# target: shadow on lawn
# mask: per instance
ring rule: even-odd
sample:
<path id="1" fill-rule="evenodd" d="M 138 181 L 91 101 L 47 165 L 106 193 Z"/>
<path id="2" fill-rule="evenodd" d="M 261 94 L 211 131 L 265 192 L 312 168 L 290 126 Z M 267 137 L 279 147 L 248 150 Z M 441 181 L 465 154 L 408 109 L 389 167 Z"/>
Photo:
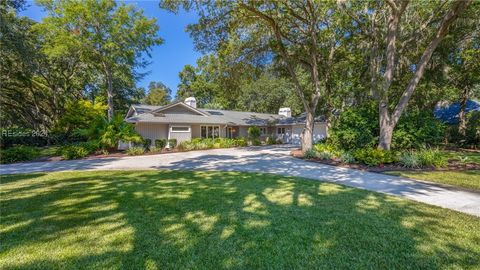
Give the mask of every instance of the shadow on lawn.
<path id="1" fill-rule="evenodd" d="M 464 235 L 457 235 L 456 228 L 444 222 L 440 210 L 361 190 L 316 181 L 294 180 L 284 177 L 261 174 L 246 174 L 234 172 L 169 172 L 126 172 L 53 174 L 20 180 L 2 182 L 0 200 L 2 205 L 0 263 L 0 268 L 32 269 L 59 268 L 91 269 L 102 268 L 154 269 L 170 268 L 174 269 L 195 268 L 211 269 L 226 268 L 409 268 L 470 267 L 480 264 L 478 254 L 468 248 L 471 243 L 478 243 L 479 237 L 466 239 Z"/>

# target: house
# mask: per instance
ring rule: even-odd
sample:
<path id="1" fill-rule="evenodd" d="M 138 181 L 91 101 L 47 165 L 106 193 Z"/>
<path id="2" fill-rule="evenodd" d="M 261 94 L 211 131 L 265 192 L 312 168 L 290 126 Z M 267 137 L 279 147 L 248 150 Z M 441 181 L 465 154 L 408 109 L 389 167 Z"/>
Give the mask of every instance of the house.
<path id="1" fill-rule="evenodd" d="M 443 122 L 451 125 L 455 125 L 459 123 L 460 103 L 461 102 L 449 103 L 444 102 L 437 105 L 434 110 L 434 116 Z M 465 113 L 476 111 L 480 111 L 480 102 L 475 100 L 467 100 L 465 107 Z"/>
<path id="2" fill-rule="evenodd" d="M 182 102 L 177 102 L 163 106 L 139 105 L 132 105 L 127 113 L 125 121 L 135 125 L 135 129 L 142 137 L 150 139 L 153 144 L 156 139 L 175 139 L 179 142 L 190 140 L 193 138 L 213 138 L 224 137 L 229 138 L 248 137 L 248 128 L 252 126 L 259 126 L 263 138 L 271 135 L 281 140 L 285 143 L 300 144 L 300 135 L 304 127 L 305 121 L 305 116 L 297 117 L 292 117 L 290 108 L 280 108 L 279 114 L 271 114 L 222 110 L 197 108 L 195 98 L 191 97 Z M 318 118 L 315 123 L 314 134 L 314 140 L 319 140 L 327 137 L 327 130 L 325 122 Z"/>

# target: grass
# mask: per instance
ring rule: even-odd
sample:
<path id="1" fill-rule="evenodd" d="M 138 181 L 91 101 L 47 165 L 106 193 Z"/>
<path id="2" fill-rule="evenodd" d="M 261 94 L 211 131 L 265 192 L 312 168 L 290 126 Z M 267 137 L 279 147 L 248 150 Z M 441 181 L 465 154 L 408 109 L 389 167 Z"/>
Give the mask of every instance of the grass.
<path id="1" fill-rule="evenodd" d="M 473 269 L 480 265 L 479 218 L 456 212 L 381 194 L 324 182 L 262 174 L 225 172 L 122 171 L 100 172 L 37 173 L 2 177 L 0 187 L 1 221 L 0 269 L 217 269 L 299 269 L 303 268 L 330 269 Z"/>
<path id="2" fill-rule="evenodd" d="M 480 190 L 480 170 L 467 170 L 465 171 L 401 171 L 385 172 L 388 174 L 421 180 L 439 183 L 443 184 L 447 184 L 474 190 Z"/>

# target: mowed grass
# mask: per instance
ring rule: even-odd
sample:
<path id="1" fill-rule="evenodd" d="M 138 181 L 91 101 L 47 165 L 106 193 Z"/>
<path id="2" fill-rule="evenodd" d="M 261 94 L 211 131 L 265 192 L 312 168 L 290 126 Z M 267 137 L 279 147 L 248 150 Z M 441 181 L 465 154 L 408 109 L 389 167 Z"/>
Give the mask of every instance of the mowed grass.
<path id="1" fill-rule="evenodd" d="M 478 268 L 480 264 L 480 219 L 469 215 L 363 190 L 322 182 L 263 174 L 228 172 L 120 171 L 104 172 L 74 172 L 2 176 L 0 187 L 1 219 L 0 269 L 254 269 L 469 269 Z"/>
<path id="2" fill-rule="evenodd" d="M 471 152 L 465 151 L 461 151 L 443 150 L 445 151 L 441 151 L 441 154 L 446 157 L 446 158 L 464 163 L 476 163 L 480 164 L 480 153 Z"/>
<path id="3" fill-rule="evenodd" d="M 410 178 L 415 179 L 451 185 L 474 190 L 480 190 L 480 170 L 467 170 L 465 171 L 399 171 L 385 172 L 388 174 Z"/>

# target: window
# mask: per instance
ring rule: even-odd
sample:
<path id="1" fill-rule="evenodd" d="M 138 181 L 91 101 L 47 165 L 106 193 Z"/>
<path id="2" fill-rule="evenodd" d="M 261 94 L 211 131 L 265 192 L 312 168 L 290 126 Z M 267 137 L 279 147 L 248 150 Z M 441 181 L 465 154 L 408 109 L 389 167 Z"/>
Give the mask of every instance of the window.
<path id="1" fill-rule="evenodd" d="M 282 135 L 283 135 L 287 132 L 285 132 L 285 128 L 284 127 L 280 127 L 278 128 L 277 129 L 277 134 Z"/>
<path id="2" fill-rule="evenodd" d="M 261 135 L 263 135 L 267 134 L 267 128 L 265 127 L 261 127 L 259 128 L 261 132 Z"/>
<path id="3" fill-rule="evenodd" d="M 171 126 L 170 130 L 172 131 L 170 132 L 190 132 L 190 127 L 188 126 Z"/>
<path id="4" fill-rule="evenodd" d="M 201 126 L 201 138 L 218 138 L 220 135 L 220 127 L 218 126 Z"/>

